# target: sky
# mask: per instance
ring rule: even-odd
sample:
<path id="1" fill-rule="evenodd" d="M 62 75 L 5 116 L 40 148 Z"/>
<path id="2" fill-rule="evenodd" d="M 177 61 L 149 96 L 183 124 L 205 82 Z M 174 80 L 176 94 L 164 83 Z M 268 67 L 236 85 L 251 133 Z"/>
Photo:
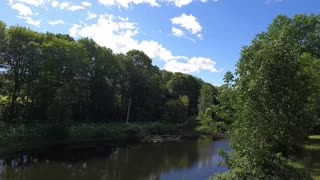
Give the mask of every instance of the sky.
<path id="1" fill-rule="evenodd" d="M 112 49 L 114 53 L 125 53 L 132 49 L 143 50 L 152 60 L 154 65 L 169 71 L 188 73 L 200 78 L 214 85 L 223 85 L 223 77 L 226 71 L 234 72 L 243 46 L 248 46 L 256 34 L 266 31 L 268 26 L 276 16 L 280 14 L 292 17 L 296 14 L 320 14 L 320 0 L 90 0 L 0 0 L 0 20 L 4 22 L 9 26 L 16 25 L 24 26 L 36 31 L 68 34 L 76 39 L 87 37 L 91 38 L 101 45 Z"/>

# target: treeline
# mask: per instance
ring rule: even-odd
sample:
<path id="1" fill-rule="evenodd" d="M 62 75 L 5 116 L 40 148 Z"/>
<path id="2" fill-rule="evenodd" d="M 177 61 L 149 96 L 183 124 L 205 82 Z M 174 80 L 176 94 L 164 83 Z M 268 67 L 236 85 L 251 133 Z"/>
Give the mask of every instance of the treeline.
<path id="1" fill-rule="evenodd" d="M 237 64 L 237 77 L 231 89 L 231 106 L 234 111 L 235 120 L 231 132 L 231 140 L 232 154 L 228 155 L 224 151 L 219 153 L 225 157 L 225 163 L 231 170 L 215 178 L 218 179 L 312 179 L 302 163 L 304 143 L 314 128 L 320 124 L 320 15 L 297 15 L 292 18 L 281 15 L 276 17 L 266 31 L 257 35 L 249 46 L 242 48 L 241 57 Z"/>
<path id="2" fill-rule="evenodd" d="M 183 123 L 194 120 L 198 116 L 219 103 L 217 100 L 218 92 L 217 88 L 199 79 L 187 74 L 169 72 L 152 65 L 152 61 L 143 51 L 132 50 L 124 54 L 113 53 L 111 49 L 100 46 L 91 39 L 84 38 L 77 41 L 67 35 L 47 33 L 39 33 L 24 27 L 18 26 L 6 27 L 5 23 L 0 22 L 0 119 L 6 123 L 47 122 L 57 124 L 62 124 L 70 122 L 126 122 L 129 103 L 130 105 L 129 122 L 143 121 L 148 122 L 159 121 L 175 123 Z M 206 113 L 211 122 L 216 115 L 213 111 Z M 222 118 L 216 118 L 223 122 Z"/>

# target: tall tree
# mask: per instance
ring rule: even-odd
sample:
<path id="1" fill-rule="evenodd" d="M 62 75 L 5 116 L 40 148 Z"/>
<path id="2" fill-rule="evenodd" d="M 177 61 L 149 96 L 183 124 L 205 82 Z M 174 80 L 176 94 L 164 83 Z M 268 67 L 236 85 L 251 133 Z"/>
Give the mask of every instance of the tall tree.
<path id="1" fill-rule="evenodd" d="M 39 43 L 41 39 L 40 34 L 26 28 L 18 26 L 11 26 L 7 31 L 8 37 L 2 50 L 2 66 L 5 67 L 5 71 L 7 78 L 10 83 L 7 86 L 10 93 L 9 95 L 10 103 L 8 111 L 8 119 L 12 120 L 23 119 L 22 114 L 23 108 L 23 104 L 18 102 L 18 98 L 20 98 L 20 102 L 25 101 L 26 95 L 23 91 L 24 89 L 24 85 L 32 73 L 31 71 L 31 67 L 34 67 L 34 63 L 37 59 L 37 54 L 39 54 Z M 27 85 L 27 88 L 30 88 L 30 85 Z"/>
<path id="2" fill-rule="evenodd" d="M 234 106 L 235 101 L 236 97 L 236 89 L 234 83 L 234 75 L 229 71 L 227 71 L 224 76 L 224 83 L 223 85 L 219 87 L 219 92 L 217 98 L 218 103 L 213 106 L 213 108 L 217 116 L 217 119 L 222 121 L 228 124 L 231 124 L 235 119 L 236 110 Z"/>
<path id="3" fill-rule="evenodd" d="M 213 104 L 214 106 L 217 102 L 217 89 L 212 85 L 208 83 L 204 83 L 202 86 L 202 88 L 200 90 L 199 102 L 198 107 L 199 112 L 197 117 L 197 121 L 198 119 L 200 123 L 200 129 L 207 130 L 212 131 L 210 130 L 215 130 L 215 125 L 216 125 L 214 121 L 216 120 L 215 117 L 215 113 L 213 110 Z"/>
<path id="4" fill-rule="evenodd" d="M 179 73 L 175 73 L 173 77 L 167 82 L 166 86 L 173 98 L 177 98 L 180 96 L 184 96 L 184 95 L 188 96 L 189 100 L 189 116 L 196 116 L 198 113 L 198 105 L 200 90 L 201 86 L 203 82 L 190 75 Z"/>
<path id="5" fill-rule="evenodd" d="M 293 19 L 283 16 L 278 16 L 269 27 L 267 32 L 257 35 L 250 46 L 246 47 L 242 50 L 241 57 L 237 65 L 237 73 L 239 77 L 236 81 L 237 96 L 236 103 L 237 113 L 235 122 L 231 134 L 231 146 L 233 150 L 232 156 L 226 159 L 226 163 L 233 169 L 222 177 L 228 179 L 232 178 L 245 179 L 309 179 L 302 166 L 295 161 L 301 152 L 303 143 L 309 130 L 313 125 L 313 109 L 310 109 L 310 99 L 313 95 L 313 89 L 305 87 L 313 87 L 314 82 L 307 79 L 312 76 L 309 72 L 305 71 L 305 64 L 306 60 L 311 61 L 310 57 L 305 57 L 305 52 L 315 57 L 319 57 L 319 51 L 316 50 L 320 43 L 314 39 L 319 39 L 319 22 L 320 16 L 316 16 L 296 15 Z"/>

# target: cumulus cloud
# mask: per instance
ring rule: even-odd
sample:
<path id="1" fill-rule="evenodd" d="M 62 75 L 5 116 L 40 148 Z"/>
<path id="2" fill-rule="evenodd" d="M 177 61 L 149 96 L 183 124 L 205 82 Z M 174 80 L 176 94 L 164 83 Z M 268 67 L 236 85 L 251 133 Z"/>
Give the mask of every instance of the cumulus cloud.
<path id="1" fill-rule="evenodd" d="M 188 73 L 192 73 L 196 72 L 198 73 L 203 70 L 207 70 L 211 72 L 217 72 L 221 71 L 216 68 L 216 63 L 212 60 L 208 58 L 200 57 L 193 57 L 186 62 L 172 61 L 167 62 L 164 68 L 165 69 L 169 71 L 176 72 Z"/>
<path id="2" fill-rule="evenodd" d="M 191 3 L 193 1 L 191 0 L 164 0 L 169 3 L 173 3 L 175 6 L 180 7 L 185 6 Z"/>
<path id="3" fill-rule="evenodd" d="M 58 1 L 54 0 L 51 1 L 51 6 L 54 7 L 60 6 L 59 5 Z"/>
<path id="4" fill-rule="evenodd" d="M 26 23 L 33 25 L 37 27 L 40 27 L 41 21 L 39 20 L 35 20 L 31 17 L 27 16 L 18 16 L 18 18 L 26 20 Z"/>
<path id="5" fill-rule="evenodd" d="M 23 4 L 19 3 L 16 3 L 12 5 L 11 8 L 16 10 L 18 11 L 20 16 L 30 16 L 34 14 L 31 9 L 31 8 Z"/>
<path id="6" fill-rule="evenodd" d="M 88 20 L 92 19 L 97 18 L 97 15 L 89 11 L 87 13 L 88 18 L 87 16 L 86 20 Z"/>
<path id="7" fill-rule="evenodd" d="M 81 28 L 81 25 L 75 24 L 73 25 L 72 26 L 69 30 L 69 32 L 70 36 L 74 36 L 74 37 L 78 36 L 79 29 Z"/>
<path id="8" fill-rule="evenodd" d="M 60 9 L 64 10 L 64 9 L 72 11 L 83 10 L 86 8 L 84 6 L 76 5 L 72 5 L 72 3 L 70 2 L 62 2 L 60 5 Z"/>
<path id="9" fill-rule="evenodd" d="M 203 40 L 204 39 L 202 34 L 197 34 L 196 36 L 201 40 Z"/>
<path id="10" fill-rule="evenodd" d="M 183 59 L 187 59 L 187 57 L 183 56 L 173 56 L 171 52 L 165 48 L 159 43 L 151 40 L 152 41 L 144 41 L 140 42 L 136 48 L 134 49 L 138 49 L 145 52 L 150 58 L 157 58 L 165 61 L 169 61 Z M 134 48 L 133 46 L 132 49 Z"/>
<path id="11" fill-rule="evenodd" d="M 196 17 L 191 14 L 189 15 L 187 15 L 184 13 L 179 16 L 171 19 L 170 19 L 172 24 L 175 25 L 179 26 L 179 28 L 173 27 L 172 28 L 172 35 L 178 37 L 184 37 L 194 42 L 195 42 L 195 39 L 190 37 L 187 36 L 189 35 L 196 36 L 197 38 L 202 40 L 203 39 L 203 35 L 200 32 L 202 31 L 202 27 L 198 21 Z"/>
<path id="12" fill-rule="evenodd" d="M 26 20 L 26 23 L 30 24 L 37 27 L 40 27 L 41 21 L 39 20 L 35 20 L 31 17 L 33 16 L 37 14 L 38 13 L 33 13 L 33 12 L 30 7 L 25 5 L 21 3 L 13 3 L 13 1 L 10 1 L 9 4 L 13 10 L 14 9 L 17 10 L 19 15 L 17 16 L 19 19 L 23 19 Z"/>
<path id="13" fill-rule="evenodd" d="M 157 0 L 98 0 L 100 3 L 106 6 L 108 6 L 117 5 L 121 7 L 128 8 L 130 4 L 148 4 L 152 6 L 159 6 L 157 7 L 161 6 L 157 3 Z"/>
<path id="14" fill-rule="evenodd" d="M 60 19 L 61 20 L 49 21 L 47 22 L 51 25 L 65 24 L 64 23 L 64 21 Z"/>
<path id="15" fill-rule="evenodd" d="M 66 9 L 71 6 L 71 3 L 69 2 L 62 2 L 60 5 L 60 9 Z"/>
<path id="16" fill-rule="evenodd" d="M 171 19 L 172 24 L 178 25 L 183 28 L 189 31 L 193 34 L 195 34 L 201 31 L 202 30 L 202 26 L 201 26 L 196 17 L 191 14 L 189 15 L 187 15 L 184 13 L 179 16 Z"/>
<path id="17" fill-rule="evenodd" d="M 98 44 L 112 49 L 116 53 L 125 53 L 132 49 L 136 49 L 144 51 L 150 58 L 162 60 L 166 62 L 164 69 L 175 72 L 181 72 L 186 73 L 199 72 L 203 70 L 207 70 L 213 72 L 218 72 L 215 66 L 215 62 L 208 58 L 200 57 L 195 57 L 189 58 L 185 56 L 179 56 L 173 55 L 171 51 L 166 48 L 160 43 L 156 41 L 150 40 L 145 40 L 139 41 L 135 39 L 135 35 L 139 33 L 137 28 L 136 23 L 130 22 L 128 18 L 118 17 L 108 14 L 100 15 L 95 24 L 88 25 L 84 25 L 74 24 L 69 30 L 69 34 L 74 37 L 78 36 L 91 38 L 97 42 Z"/>
<path id="18" fill-rule="evenodd" d="M 91 7 L 93 5 L 91 3 L 87 2 L 81 2 L 82 5 L 86 7 Z"/>
<path id="19" fill-rule="evenodd" d="M 80 9 L 84 10 L 86 8 L 82 6 L 70 6 L 68 9 L 72 11 L 73 11 L 82 10 Z"/>
<path id="20" fill-rule="evenodd" d="M 172 34 L 175 36 L 180 37 L 184 35 L 184 33 L 181 29 L 173 27 L 172 28 Z"/>
<path id="21" fill-rule="evenodd" d="M 111 48 L 114 52 L 119 53 L 125 53 L 132 49 L 136 49 L 144 51 L 150 58 L 155 58 L 160 59 L 166 61 L 186 58 L 182 56 L 173 56 L 171 52 L 164 47 L 159 43 L 155 41 L 150 40 L 150 41 L 145 40 L 140 42 L 135 39 L 134 37 L 138 32 L 137 28 L 135 23 L 129 22 L 128 18 L 119 17 L 115 17 L 112 15 L 107 14 L 105 15 L 100 15 L 97 21 L 97 23 L 87 26 L 80 25 L 76 24 L 72 26 L 69 30 L 69 35 L 74 36 L 89 37 L 93 39 L 99 44 L 103 46 Z"/>
<path id="22" fill-rule="evenodd" d="M 45 0 L 18 0 L 18 2 L 20 2 L 28 4 L 35 6 L 39 6 L 44 4 L 45 2 Z"/>
<path id="23" fill-rule="evenodd" d="M 172 4 L 175 6 L 180 8 L 180 7 L 188 5 L 194 1 L 197 1 L 195 0 L 98 0 L 100 3 L 106 6 L 111 6 L 116 5 L 120 7 L 128 8 L 130 4 L 142 4 L 142 3 L 151 5 L 152 6 L 160 7 L 160 5 L 161 3 Z M 200 1 L 204 3 L 208 1 L 206 0 L 202 0 Z"/>

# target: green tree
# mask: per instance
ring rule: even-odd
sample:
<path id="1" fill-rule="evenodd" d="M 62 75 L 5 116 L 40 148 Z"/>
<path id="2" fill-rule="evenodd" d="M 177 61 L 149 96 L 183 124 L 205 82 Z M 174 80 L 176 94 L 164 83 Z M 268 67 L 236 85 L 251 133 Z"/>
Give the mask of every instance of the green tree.
<path id="1" fill-rule="evenodd" d="M 198 106 L 200 90 L 201 86 L 203 82 L 190 75 L 179 73 L 175 73 L 171 79 L 167 82 L 166 86 L 171 96 L 175 99 L 179 97 L 180 96 L 184 96 L 184 95 L 188 96 L 190 103 L 188 113 L 189 111 L 189 116 L 196 116 L 198 113 Z"/>
<path id="2" fill-rule="evenodd" d="M 1 43 L 1 66 L 5 68 L 5 72 L 7 81 L 6 87 L 10 93 L 8 96 L 10 100 L 10 103 L 8 107 L 8 115 L 7 119 L 11 121 L 24 119 L 24 106 L 23 102 L 25 102 L 29 100 L 30 89 L 31 85 L 27 82 L 33 73 L 35 63 L 38 59 L 39 51 L 39 43 L 41 40 L 41 35 L 29 29 L 23 27 L 17 26 L 13 26 L 6 30 L 2 27 L 3 35 L 3 39 Z M 4 35 L 7 34 L 7 37 Z"/>
<path id="3" fill-rule="evenodd" d="M 126 62 L 127 82 L 127 98 L 132 100 L 130 116 L 135 120 L 144 121 L 153 121 L 159 119 L 161 110 L 160 108 L 161 104 L 161 98 L 158 96 L 161 95 L 160 80 L 161 77 L 158 68 L 152 65 L 152 61 L 144 52 L 136 50 L 130 50 L 126 55 L 128 61 Z"/>
<path id="4" fill-rule="evenodd" d="M 296 15 L 293 19 L 283 16 L 278 16 L 269 27 L 267 32 L 257 35 L 250 46 L 246 47 L 242 50 L 241 57 L 237 65 L 237 72 L 238 76 L 235 87 L 237 92 L 236 107 L 237 110 L 236 119 L 231 132 L 231 146 L 233 150 L 231 157 L 226 157 L 225 162 L 233 170 L 218 178 L 257 179 L 311 179 L 305 172 L 302 165 L 296 162 L 296 158 L 299 158 L 304 141 L 310 129 L 313 125 L 313 117 L 309 114 L 314 114 L 313 110 L 310 106 L 310 100 L 313 96 L 313 89 L 315 82 L 307 79 L 314 76 L 305 70 L 306 58 L 309 62 L 314 60 L 310 59 L 310 55 L 314 57 L 319 57 L 319 51 L 316 50 L 320 43 L 314 39 L 319 39 L 319 20 L 320 16 L 316 16 Z M 305 53 L 309 53 L 309 57 L 306 57 Z"/>
<path id="5" fill-rule="evenodd" d="M 236 112 L 234 105 L 236 97 L 235 98 L 236 92 L 235 93 L 236 90 L 234 84 L 234 78 L 233 74 L 229 71 L 225 73 L 224 78 L 223 78 L 225 83 L 221 86 L 218 88 L 219 92 L 217 98 L 218 103 L 213 106 L 213 108 L 217 116 L 217 120 L 225 122 L 226 124 L 230 124 L 235 120 L 235 116 Z"/>
<path id="6" fill-rule="evenodd" d="M 120 69 L 111 50 L 100 46 L 96 44 L 93 40 L 87 38 L 79 40 L 79 43 L 86 49 L 88 58 L 88 66 L 89 94 L 89 98 L 87 103 L 88 107 L 88 118 L 92 121 L 110 121 L 112 118 L 113 112 L 115 109 L 115 103 L 116 85 L 119 84 L 117 74 L 120 74 Z"/>
<path id="7" fill-rule="evenodd" d="M 165 107 L 165 111 L 164 118 L 167 122 L 178 123 L 182 123 L 186 121 L 188 117 L 189 98 L 186 96 L 181 96 L 177 99 L 173 99 L 166 102 Z"/>
<path id="8" fill-rule="evenodd" d="M 217 123 L 215 121 L 215 114 L 213 110 L 213 104 L 214 106 L 217 102 L 217 89 L 212 85 L 208 83 L 204 83 L 202 86 L 202 88 L 200 90 L 199 102 L 198 107 L 199 112 L 197 118 L 200 124 L 200 129 L 206 131 L 216 131 L 216 127 Z"/>

